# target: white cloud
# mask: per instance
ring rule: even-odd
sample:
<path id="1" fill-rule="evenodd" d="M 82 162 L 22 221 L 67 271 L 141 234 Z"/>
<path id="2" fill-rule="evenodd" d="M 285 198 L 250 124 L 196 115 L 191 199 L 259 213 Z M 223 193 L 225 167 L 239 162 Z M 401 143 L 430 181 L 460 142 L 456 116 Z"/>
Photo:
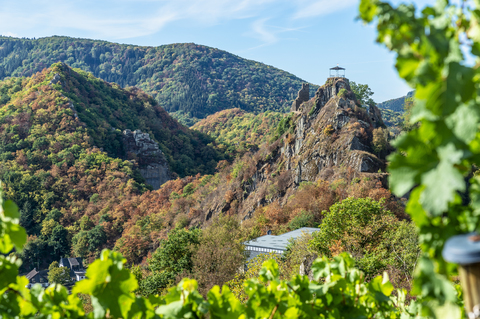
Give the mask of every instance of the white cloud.
<path id="1" fill-rule="evenodd" d="M 310 18 L 330 14 L 339 11 L 357 4 L 359 2 L 356 0 L 318 0 L 314 1 L 308 0 L 298 0 L 297 3 L 298 10 L 296 12 L 292 17 L 296 19 L 303 18 Z"/>
<path id="2" fill-rule="evenodd" d="M 265 45 L 268 44 L 272 44 L 278 41 L 278 39 L 276 35 L 273 31 L 267 29 L 265 22 L 269 20 L 268 18 L 265 18 L 254 21 L 252 24 L 252 29 L 257 38 L 259 38 Z"/>
<path id="3" fill-rule="evenodd" d="M 20 37 L 15 33 L 7 31 L 0 31 L 0 35 L 4 36 L 15 37 Z"/>

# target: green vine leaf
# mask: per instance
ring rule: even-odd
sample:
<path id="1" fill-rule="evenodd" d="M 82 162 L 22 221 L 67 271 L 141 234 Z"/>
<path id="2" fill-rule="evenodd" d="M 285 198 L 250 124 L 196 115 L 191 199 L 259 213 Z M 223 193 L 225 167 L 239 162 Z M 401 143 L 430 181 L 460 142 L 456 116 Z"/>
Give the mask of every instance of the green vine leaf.
<path id="1" fill-rule="evenodd" d="M 115 317 L 126 317 L 132 305 L 135 301 L 135 297 L 133 291 L 139 287 L 135 278 L 124 266 L 125 259 L 118 253 L 107 250 L 103 250 L 101 254 L 101 258 L 92 263 L 88 268 L 86 273 L 87 279 L 77 282 L 72 291 L 73 294 L 82 293 L 91 295 L 95 318 L 102 318 L 109 314 Z"/>

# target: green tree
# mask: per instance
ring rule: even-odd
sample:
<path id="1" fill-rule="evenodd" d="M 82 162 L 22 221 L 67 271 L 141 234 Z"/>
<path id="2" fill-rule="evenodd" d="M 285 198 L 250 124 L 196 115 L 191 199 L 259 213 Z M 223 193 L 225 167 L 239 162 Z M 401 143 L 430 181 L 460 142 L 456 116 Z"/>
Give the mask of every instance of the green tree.
<path id="1" fill-rule="evenodd" d="M 371 97 L 374 93 L 367 84 L 358 84 L 354 81 L 350 81 L 350 87 L 351 89 L 354 93 L 357 99 L 361 104 L 376 105 L 374 101 Z"/>
<path id="2" fill-rule="evenodd" d="M 199 238 L 202 232 L 198 229 L 189 230 L 181 228 L 176 228 L 170 232 L 167 239 L 161 241 L 159 247 L 149 260 L 149 264 L 152 271 L 161 271 L 172 272 L 178 274 L 184 270 L 191 271 L 193 266 L 192 257 L 193 256 L 192 245 L 195 246 L 199 244 Z"/>
<path id="3" fill-rule="evenodd" d="M 389 233 L 395 231 L 397 221 L 393 213 L 385 209 L 382 202 L 378 202 L 370 198 L 354 198 L 350 197 L 342 201 L 331 206 L 329 211 L 322 211 L 324 217 L 319 231 L 314 233 L 311 244 L 319 253 L 319 255 L 334 256 L 341 252 L 346 251 L 353 255 L 361 270 L 365 272 L 369 278 L 380 273 L 385 270 L 390 263 L 390 258 L 389 251 L 381 248 Z"/>
<path id="4" fill-rule="evenodd" d="M 89 250 L 87 232 L 85 231 L 81 231 L 78 233 L 74 235 L 72 239 L 72 248 L 75 255 L 83 258 L 87 256 Z"/>
<path id="5" fill-rule="evenodd" d="M 56 258 L 57 257 L 63 256 L 69 253 L 70 247 L 68 240 L 68 231 L 61 225 L 56 225 L 51 234 L 48 241 L 48 245 L 52 248 L 53 248 L 53 254 Z"/>
<path id="6" fill-rule="evenodd" d="M 71 281 L 70 273 L 70 269 L 67 267 L 59 267 L 59 262 L 55 261 L 50 264 L 50 265 L 48 269 L 48 277 L 49 283 L 52 283 L 59 284 L 63 285 Z"/>
<path id="7" fill-rule="evenodd" d="M 397 226 L 394 231 L 386 233 L 384 241 L 380 244 L 381 248 L 388 250 L 390 259 L 390 265 L 394 266 L 398 273 L 398 277 L 402 280 L 405 279 L 403 288 L 411 288 L 411 284 L 413 279 L 413 274 L 416 267 L 421 256 L 421 249 L 419 243 L 418 235 L 415 224 L 413 222 L 405 221 L 397 222 Z M 403 283 L 398 282 L 399 286 Z"/>
<path id="8" fill-rule="evenodd" d="M 412 123 L 411 119 L 412 117 L 412 110 L 415 102 L 414 98 L 405 98 L 404 107 L 403 119 L 402 126 L 402 130 L 405 131 L 410 131 L 414 129 L 416 127 L 418 127 L 419 123 Z"/>
<path id="9" fill-rule="evenodd" d="M 373 137 L 372 139 L 373 149 L 377 155 L 384 157 L 386 152 L 389 147 L 389 140 L 388 142 L 389 131 L 384 128 L 380 127 L 373 130 Z"/>
<path id="10" fill-rule="evenodd" d="M 193 259 L 195 248 L 199 245 L 199 241 L 202 231 L 198 229 L 188 230 L 181 228 L 175 228 L 168 234 L 168 238 L 161 241 L 159 247 L 148 261 L 149 272 L 140 282 L 139 292 L 145 295 L 162 293 L 164 289 L 170 287 L 175 284 L 176 277 L 182 273 L 186 274 L 191 272 L 193 268 Z"/>

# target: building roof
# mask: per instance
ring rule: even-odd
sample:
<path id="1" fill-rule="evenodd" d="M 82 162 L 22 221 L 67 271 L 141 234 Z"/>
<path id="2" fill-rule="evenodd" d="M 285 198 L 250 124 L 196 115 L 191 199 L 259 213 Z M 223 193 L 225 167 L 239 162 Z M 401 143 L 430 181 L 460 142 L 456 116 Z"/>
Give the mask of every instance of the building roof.
<path id="1" fill-rule="evenodd" d="M 321 230 L 318 228 L 304 227 L 278 236 L 272 235 L 268 235 L 262 236 L 252 240 L 245 242 L 244 245 L 248 246 L 252 246 L 270 249 L 274 249 L 281 250 L 285 251 L 290 239 L 294 239 L 300 236 L 305 233 L 311 234 L 312 233 Z"/>
<path id="2" fill-rule="evenodd" d="M 26 276 L 27 279 L 30 280 L 39 273 L 37 272 L 36 268 L 35 268 L 29 272 Z"/>
<path id="3" fill-rule="evenodd" d="M 60 258 L 60 265 L 62 265 L 71 269 L 78 266 L 81 268 L 83 268 L 82 258 L 81 257 L 67 258 L 62 258 L 64 257 Z"/>
<path id="4" fill-rule="evenodd" d="M 41 270 L 39 271 L 35 268 L 32 270 L 27 274 L 25 276 L 29 281 L 31 283 L 48 283 L 48 270 Z"/>
<path id="5" fill-rule="evenodd" d="M 61 257 L 60 260 L 59 265 L 63 265 L 63 267 L 69 267 L 69 263 L 68 258 L 65 258 Z"/>
<path id="6" fill-rule="evenodd" d="M 335 67 L 329 69 L 332 70 L 344 70 L 346 69 L 338 66 Z"/>
<path id="7" fill-rule="evenodd" d="M 75 266 L 79 266 L 78 260 L 75 258 L 68 258 L 68 260 L 70 264 L 72 267 Z"/>

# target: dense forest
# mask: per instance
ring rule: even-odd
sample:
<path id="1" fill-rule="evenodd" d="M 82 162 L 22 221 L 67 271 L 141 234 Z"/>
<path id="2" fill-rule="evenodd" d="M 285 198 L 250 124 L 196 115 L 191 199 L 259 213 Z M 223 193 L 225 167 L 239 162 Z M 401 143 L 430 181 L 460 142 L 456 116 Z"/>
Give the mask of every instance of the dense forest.
<path id="1" fill-rule="evenodd" d="M 170 44 L 157 47 L 144 47 L 112 43 L 94 40 L 63 37 L 52 37 L 35 39 L 20 39 L 8 37 L 0 37 L 0 80 L 6 77 L 29 76 L 44 69 L 57 62 L 63 62 L 75 68 L 90 72 L 96 77 L 116 83 L 122 87 L 137 86 L 156 99 L 163 108 L 185 124 L 191 125 L 198 120 L 223 109 L 238 108 L 255 113 L 269 111 L 283 112 L 288 111 L 303 81 L 289 73 L 261 63 L 244 59 L 221 50 L 191 43 Z M 311 84 L 311 95 L 315 92 L 317 86 Z"/>
<path id="2" fill-rule="evenodd" d="M 109 207 L 129 196 L 139 195 L 148 189 L 139 173 L 136 160 L 131 158 L 127 160 L 122 141 L 122 129 L 139 129 L 149 133 L 158 143 L 165 156 L 174 176 L 182 176 L 213 173 L 219 160 L 224 158 L 219 150 L 212 146 L 213 140 L 201 133 L 187 129 L 169 116 L 155 100 L 136 88 L 125 90 L 114 84 L 110 84 L 78 69 L 72 70 L 66 64 L 59 63 L 28 78 L 10 78 L 0 83 L 0 137 L 1 161 L 0 178 L 5 183 L 5 195 L 20 205 L 21 223 L 31 237 L 28 248 L 24 250 L 26 265 L 41 258 L 45 262 L 70 253 L 72 247 L 81 247 L 88 252 L 94 252 L 106 245 L 111 238 L 100 224 L 109 220 Z"/>
<path id="3" fill-rule="evenodd" d="M 229 155 L 238 155 L 250 150 L 251 151 L 257 150 L 261 144 L 271 140 L 274 136 L 277 126 L 286 114 L 268 111 L 263 113 L 256 114 L 246 112 L 240 109 L 236 108 L 218 112 L 198 122 L 190 128 L 206 134 L 215 139 L 219 147 L 224 148 Z"/>

